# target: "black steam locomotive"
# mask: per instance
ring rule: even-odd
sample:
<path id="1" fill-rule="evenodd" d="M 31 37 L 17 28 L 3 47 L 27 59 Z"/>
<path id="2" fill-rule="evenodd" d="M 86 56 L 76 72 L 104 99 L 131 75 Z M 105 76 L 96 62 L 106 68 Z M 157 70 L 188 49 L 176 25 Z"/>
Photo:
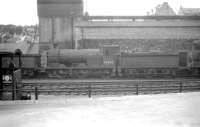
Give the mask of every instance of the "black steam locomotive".
<path id="1" fill-rule="evenodd" d="M 193 77 L 198 77 L 200 74 L 200 52 L 196 51 L 184 51 L 176 53 L 150 52 L 137 52 L 127 53 L 121 51 L 120 46 L 116 45 L 105 45 L 98 49 L 82 49 L 78 50 L 72 49 L 53 49 L 43 53 L 40 55 L 22 55 L 23 66 L 22 73 L 24 77 L 29 78 L 37 78 L 41 77 L 46 78 L 117 78 L 162 78 Z"/>

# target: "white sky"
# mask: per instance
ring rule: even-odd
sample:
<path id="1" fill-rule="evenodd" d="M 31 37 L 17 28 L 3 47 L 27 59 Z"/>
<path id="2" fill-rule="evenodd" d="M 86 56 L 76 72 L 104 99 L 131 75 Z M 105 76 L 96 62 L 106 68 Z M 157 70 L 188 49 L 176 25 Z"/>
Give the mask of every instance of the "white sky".
<path id="1" fill-rule="evenodd" d="M 146 12 L 151 10 L 152 9 L 157 5 L 167 1 L 173 9 L 177 12 L 180 6 L 187 7 L 200 8 L 200 0 L 84 0 L 84 10 L 88 11 L 90 15 L 146 15 Z M 35 24 L 38 22 L 37 11 L 37 0 L 0 0 L 0 24 L 9 24 L 24 25 L 28 25 Z"/>

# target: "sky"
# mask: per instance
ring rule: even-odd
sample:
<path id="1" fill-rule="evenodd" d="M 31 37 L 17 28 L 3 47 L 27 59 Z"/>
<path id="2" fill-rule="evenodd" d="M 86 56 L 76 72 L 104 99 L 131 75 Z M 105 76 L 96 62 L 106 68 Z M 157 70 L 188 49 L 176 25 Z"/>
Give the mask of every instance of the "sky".
<path id="1" fill-rule="evenodd" d="M 84 10 L 90 13 L 88 14 L 91 15 L 146 15 L 146 12 L 156 7 L 156 5 L 160 4 L 166 1 L 173 8 L 175 12 L 177 12 L 180 6 L 194 8 L 200 8 L 200 0 L 84 0 Z M 0 24 L 5 24 L 26 25 L 33 25 L 38 23 L 37 10 L 37 0 L 0 0 Z"/>

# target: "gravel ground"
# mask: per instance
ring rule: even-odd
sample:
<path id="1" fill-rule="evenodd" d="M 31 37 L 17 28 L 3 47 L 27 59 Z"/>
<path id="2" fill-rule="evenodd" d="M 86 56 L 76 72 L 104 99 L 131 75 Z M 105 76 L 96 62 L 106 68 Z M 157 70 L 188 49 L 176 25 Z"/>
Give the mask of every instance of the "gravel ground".
<path id="1" fill-rule="evenodd" d="M 39 101 L 30 100 L 32 101 L 14 101 L 16 102 L 8 101 L 0 101 L 0 126 L 3 127 L 64 127 L 68 126 L 79 127 L 93 127 L 112 126 L 119 127 L 117 126 L 134 127 L 178 127 L 200 127 L 200 92 L 194 92 L 192 93 L 184 93 L 162 94 L 150 95 L 128 96 L 115 96 L 109 97 L 101 96 L 97 96 L 90 98 L 85 97 L 53 96 L 41 96 Z"/>

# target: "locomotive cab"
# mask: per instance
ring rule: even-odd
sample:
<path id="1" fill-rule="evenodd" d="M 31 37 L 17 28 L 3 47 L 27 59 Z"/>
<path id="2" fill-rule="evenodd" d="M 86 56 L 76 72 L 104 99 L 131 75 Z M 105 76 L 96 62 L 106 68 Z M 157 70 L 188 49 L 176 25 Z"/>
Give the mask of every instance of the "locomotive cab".
<path id="1" fill-rule="evenodd" d="M 17 51 L 15 53 L 9 52 L 0 52 L 0 88 L 0 100 L 13 100 L 26 99 L 30 99 L 30 95 L 25 93 L 22 93 L 20 89 L 21 89 L 22 85 L 21 87 L 21 52 Z"/>
<path id="2" fill-rule="evenodd" d="M 119 45 L 104 45 L 101 47 L 101 51 L 103 56 L 103 65 L 106 67 L 108 67 L 112 68 L 112 75 L 113 77 L 117 77 L 120 76 L 121 70 L 119 67 L 119 56 L 121 56 L 121 49 Z"/>

